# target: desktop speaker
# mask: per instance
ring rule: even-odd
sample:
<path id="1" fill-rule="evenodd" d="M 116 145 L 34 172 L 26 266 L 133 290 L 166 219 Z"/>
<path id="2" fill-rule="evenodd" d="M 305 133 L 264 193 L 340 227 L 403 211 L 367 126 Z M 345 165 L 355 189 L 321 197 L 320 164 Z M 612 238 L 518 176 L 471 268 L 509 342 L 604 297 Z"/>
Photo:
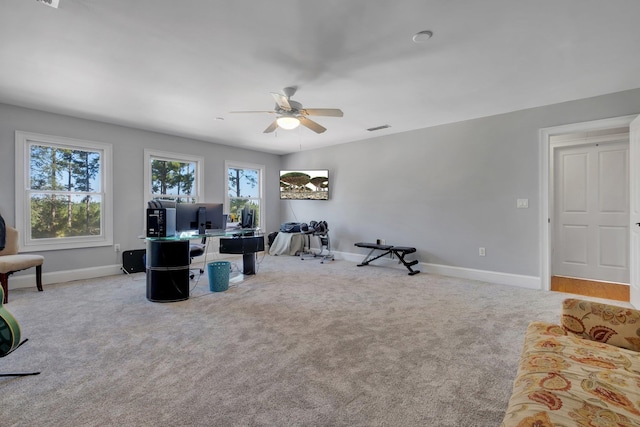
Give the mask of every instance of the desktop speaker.
<path id="1" fill-rule="evenodd" d="M 264 236 L 245 236 L 247 237 L 219 238 L 219 253 L 236 254 L 252 254 L 260 251 L 264 251 Z"/>

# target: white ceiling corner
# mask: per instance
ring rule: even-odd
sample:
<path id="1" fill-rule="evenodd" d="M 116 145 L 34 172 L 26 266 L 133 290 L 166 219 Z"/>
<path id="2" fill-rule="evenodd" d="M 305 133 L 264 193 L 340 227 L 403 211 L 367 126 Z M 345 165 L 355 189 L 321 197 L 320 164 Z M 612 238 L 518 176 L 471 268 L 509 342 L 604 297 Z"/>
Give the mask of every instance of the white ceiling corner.
<path id="1" fill-rule="evenodd" d="M 640 24 L 640 2 L 633 0 L 573 0 L 553 1 L 487 0 L 482 2 L 423 0 L 327 0 L 320 2 L 297 0 L 254 1 L 193 0 L 181 2 L 165 0 L 61 0 L 57 10 L 34 1 L 5 0 L 0 7 L 0 102 L 273 153 L 285 153 L 341 143 L 640 87 Z M 271 110 L 274 106 L 270 93 L 291 85 L 299 87 L 293 98 L 307 107 L 343 109 L 344 118 L 312 117 L 329 130 L 318 135 L 305 128 L 262 134 L 275 117 L 269 114 L 228 114 L 235 110 Z M 435 35 L 425 43 L 413 43 L 412 36 L 421 30 L 431 30 Z M 390 124 L 391 128 L 371 133 L 365 129 Z"/>

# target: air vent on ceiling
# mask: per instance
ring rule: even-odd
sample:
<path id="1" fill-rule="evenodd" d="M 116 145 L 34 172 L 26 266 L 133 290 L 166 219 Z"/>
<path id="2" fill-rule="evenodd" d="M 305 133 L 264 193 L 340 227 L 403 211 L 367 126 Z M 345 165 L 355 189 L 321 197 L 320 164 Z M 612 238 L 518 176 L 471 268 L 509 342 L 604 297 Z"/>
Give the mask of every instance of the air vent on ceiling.
<path id="1" fill-rule="evenodd" d="M 381 125 L 383 126 L 379 126 L 366 129 L 369 131 L 375 131 L 384 129 L 392 127 L 389 125 Z"/>
<path id="2" fill-rule="evenodd" d="M 59 2 L 59 0 L 37 0 L 37 1 L 54 8 L 58 8 Z"/>

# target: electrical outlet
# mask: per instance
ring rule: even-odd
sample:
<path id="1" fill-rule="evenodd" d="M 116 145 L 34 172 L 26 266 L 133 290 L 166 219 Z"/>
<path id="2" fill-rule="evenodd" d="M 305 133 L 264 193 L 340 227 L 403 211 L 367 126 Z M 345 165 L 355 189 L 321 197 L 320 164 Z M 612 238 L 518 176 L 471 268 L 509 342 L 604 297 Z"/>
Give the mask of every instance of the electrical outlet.
<path id="1" fill-rule="evenodd" d="M 120 250 L 120 244 L 114 244 L 114 250 L 115 252 L 119 252 Z"/>
<path id="2" fill-rule="evenodd" d="M 480 247 L 479 250 L 479 256 L 484 257 L 486 254 L 485 249 L 484 247 Z"/>
<path id="3" fill-rule="evenodd" d="M 380 239 L 380 244 L 382 245 L 386 245 L 386 240 L 384 239 Z"/>

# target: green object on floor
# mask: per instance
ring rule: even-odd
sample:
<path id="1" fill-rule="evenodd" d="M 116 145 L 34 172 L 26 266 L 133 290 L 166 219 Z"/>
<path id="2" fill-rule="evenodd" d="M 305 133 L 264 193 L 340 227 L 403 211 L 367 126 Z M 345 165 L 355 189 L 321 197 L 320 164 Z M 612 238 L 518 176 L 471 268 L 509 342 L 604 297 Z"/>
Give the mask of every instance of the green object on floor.
<path id="1" fill-rule="evenodd" d="M 215 261 L 207 264 L 208 268 L 209 286 L 211 292 L 217 292 L 226 291 L 229 285 L 229 281 L 230 267 L 231 265 L 229 261 Z"/>

